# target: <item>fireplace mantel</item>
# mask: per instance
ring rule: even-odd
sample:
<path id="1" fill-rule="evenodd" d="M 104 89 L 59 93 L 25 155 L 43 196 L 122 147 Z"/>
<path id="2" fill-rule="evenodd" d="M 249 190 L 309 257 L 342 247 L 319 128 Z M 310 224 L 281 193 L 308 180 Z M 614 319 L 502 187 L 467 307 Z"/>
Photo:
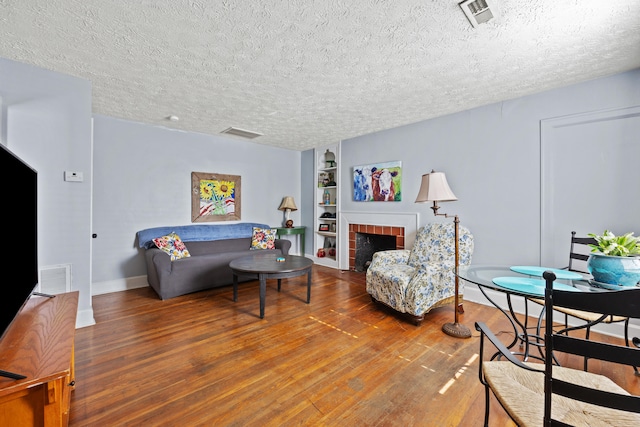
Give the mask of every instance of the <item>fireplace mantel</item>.
<path id="1" fill-rule="evenodd" d="M 419 227 L 419 213 L 380 213 L 358 212 L 339 212 L 339 248 L 349 248 L 349 224 L 360 224 L 386 226 L 404 227 L 405 232 L 405 248 L 412 248 L 415 236 Z M 349 255 L 348 250 L 341 250 L 339 254 L 339 269 L 344 270 L 349 270 Z"/>

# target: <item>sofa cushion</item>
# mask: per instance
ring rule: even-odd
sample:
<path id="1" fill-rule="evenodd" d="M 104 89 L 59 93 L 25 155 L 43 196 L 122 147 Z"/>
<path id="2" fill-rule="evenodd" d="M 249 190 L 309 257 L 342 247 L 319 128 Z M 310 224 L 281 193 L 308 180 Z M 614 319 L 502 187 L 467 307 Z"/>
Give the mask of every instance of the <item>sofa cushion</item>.
<path id="1" fill-rule="evenodd" d="M 184 243 L 176 233 L 172 232 L 167 235 L 153 239 L 154 244 L 161 250 L 169 254 L 172 262 L 173 261 L 191 256 L 186 247 Z"/>
<path id="2" fill-rule="evenodd" d="M 197 241 L 188 243 L 191 256 L 195 257 L 213 254 L 245 251 L 245 256 L 253 255 L 249 251 L 251 240 L 250 236 L 245 238 L 209 241 Z"/>
<path id="3" fill-rule="evenodd" d="M 277 230 L 275 229 L 258 227 L 254 227 L 253 230 L 251 243 L 250 250 L 270 250 L 275 249 L 275 241 L 277 237 Z"/>

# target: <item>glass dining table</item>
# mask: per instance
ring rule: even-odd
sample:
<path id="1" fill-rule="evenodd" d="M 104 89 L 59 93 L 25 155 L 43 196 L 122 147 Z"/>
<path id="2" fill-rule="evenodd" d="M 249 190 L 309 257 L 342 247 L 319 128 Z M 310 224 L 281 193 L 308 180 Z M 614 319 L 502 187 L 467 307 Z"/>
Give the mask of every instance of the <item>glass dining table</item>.
<path id="1" fill-rule="evenodd" d="M 540 332 L 540 322 L 533 326 L 529 326 L 529 302 L 533 302 L 544 307 L 545 282 L 542 276 L 543 272 L 549 270 L 554 272 L 557 277 L 554 287 L 579 292 L 604 292 L 608 290 L 594 286 L 581 274 L 565 270 L 533 266 L 506 266 L 484 265 L 472 265 L 460 267 L 457 274 L 460 279 L 475 284 L 490 303 L 504 314 L 513 327 L 514 335 L 513 339 L 507 346 L 514 355 L 520 355 L 525 362 L 530 358 L 543 360 L 544 337 Z M 517 315 L 514 305 L 514 298 L 524 298 L 524 313 Z M 506 297 L 506 304 L 498 301 L 498 294 L 488 291 L 498 291 Z M 567 330 L 583 329 L 598 322 L 567 328 Z M 532 348 L 538 348 L 538 354 L 532 353 Z M 517 344 L 518 350 L 513 349 Z M 535 328 L 535 332 L 529 331 Z"/>

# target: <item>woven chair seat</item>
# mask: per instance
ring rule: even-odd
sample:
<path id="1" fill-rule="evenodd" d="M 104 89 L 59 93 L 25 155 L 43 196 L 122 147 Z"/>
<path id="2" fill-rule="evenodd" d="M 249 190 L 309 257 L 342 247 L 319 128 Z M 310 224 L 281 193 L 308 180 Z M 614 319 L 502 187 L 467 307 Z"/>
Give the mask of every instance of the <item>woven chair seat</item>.
<path id="1" fill-rule="evenodd" d="M 532 372 L 505 361 L 485 361 L 482 366 L 484 375 L 496 397 L 515 422 L 520 426 L 540 426 L 544 416 L 544 364 L 538 363 L 526 363 L 530 366 L 539 368 L 541 372 Z M 620 427 L 629 426 L 640 427 L 640 414 L 626 412 L 580 402 L 557 395 L 553 395 L 552 411 L 554 418 L 573 426 L 616 426 Z M 557 366 L 553 366 L 553 377 L 566 381 L 620 394 L 629 395 L 629 393 L 605 376 L 583 371 Z"/>
<path id="2" fill-rule="evenodd" d="M 585 321 L 588 322 L 592 322 L 596 321 L 602 317 L 602 313 L 595 313 L 584 311 L 565 308 L 557 306 L 554 306 L 554 310 Z M 623 322 L 628 318 L 619 316 L 608 316 L 600 322 L 602 323 L 610 323 Z M 530 301 L 534 302 L 541 305 L 544 305 L 544 300 L 542 299 L 531 298 Z"/>

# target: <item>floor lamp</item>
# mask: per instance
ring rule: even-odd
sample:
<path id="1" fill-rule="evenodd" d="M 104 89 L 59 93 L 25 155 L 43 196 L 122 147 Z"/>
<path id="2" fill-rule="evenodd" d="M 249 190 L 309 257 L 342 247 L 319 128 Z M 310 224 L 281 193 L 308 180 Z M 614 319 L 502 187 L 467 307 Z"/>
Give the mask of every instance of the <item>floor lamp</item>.
<path id="1" fill-rule="evenodd" d="M 451 336 L 459 338 L 467 338 L 471 337 L 471 330 L 466 326 L 459 323 L 459 279 L 458 275 L 459 263 L 459 219 L 458 215 L 451 215 L 438 213 L 438 202 L 452 201 L 456 201 L 457 197 L 453 193 L 448 184 L 444 173 L 432 170 L 431 173 L 423 175 L 419 192 L 415 202 L 420 203 L 434 202 L 431 208 L 436 216 L 440 215 L 449 218 L 453 216 L 454 220 L 455 238 L 455 306 L 454 311 L 455 315 L 455 319 L 453 323 L 445 323 L 442 327 L 443 332 Z"/>

